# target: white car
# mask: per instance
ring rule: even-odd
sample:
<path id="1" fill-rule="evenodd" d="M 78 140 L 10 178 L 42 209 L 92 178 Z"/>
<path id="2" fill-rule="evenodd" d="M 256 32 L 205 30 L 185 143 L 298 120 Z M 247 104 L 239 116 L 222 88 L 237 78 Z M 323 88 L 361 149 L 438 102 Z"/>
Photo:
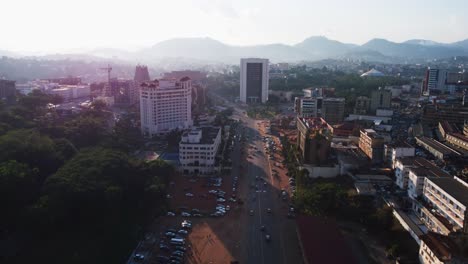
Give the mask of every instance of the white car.
<path id="1" fill-rule="evenodd" d="M 186 193 L 185 196 L 189 197 L 193 197 L 195 195 L 191 193 Z"/>
<path id="2" fill-rule="evenodd" d="M 168 216 L 176 216 L 176 214 L 172 212 L 168 212 L 167 215 Z"/>
<path id="3" fill-rule="evenodd" d="M 229 211 L 230 210 L 230 206 L 228 204 L 226 207 L 226 211 Z"/>
<path id="4" fill-rule="evenodd" d="M 217 202 L 225 202 L 225 199 L 221 198 L 219 198 L 218 197 Z"/>

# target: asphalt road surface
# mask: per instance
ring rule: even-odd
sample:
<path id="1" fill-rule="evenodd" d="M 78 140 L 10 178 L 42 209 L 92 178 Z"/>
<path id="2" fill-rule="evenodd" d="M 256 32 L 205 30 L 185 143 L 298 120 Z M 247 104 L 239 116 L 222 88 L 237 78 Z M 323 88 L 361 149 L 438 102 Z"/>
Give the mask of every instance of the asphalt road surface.
<path id="1" fill-rule="evenodd" d="M 248 137 L 245 150 L 248 155 L 252 156 L 247 161 L 240 159 L 239 151 L 240 145 L 239 141 L 236 141 L 233 162 L 234 172 L 242 163 L 246 168 L 243 183 L 247 185 L 243 192 L 245 216 L 244 226 L 241 226 L 239 231 L 243 233 L 242 246 L 246 249 L 239 259 L 241 263 L 269 264 L 272 263 L 302 263 L 302 258 L 297 238 L 295 221 L 286 217 L 288 210 L 288 202 L 282 201 L 280 197 L 280 190 L 276 187 L 272 177 L 271 170 L 268 157 L 264 150 L 264 143 L 257 125 L 258 121 L 252 119 L 245 116 L 242 109 L 235 108 L 235 112 L 234 116 L 243 122 L 243 137 Z M 271 235 L 271 241 L 266 241 L 266 234 Z M 261 226 L 265 226 L 265 230 L 261 231 Z M 250 210 L 253 210 L 253 215 L 250 215 Z M 248 151 L 251 147 L 252 151 Z M 271 212 L 267 211 L 269 208 Z"/>

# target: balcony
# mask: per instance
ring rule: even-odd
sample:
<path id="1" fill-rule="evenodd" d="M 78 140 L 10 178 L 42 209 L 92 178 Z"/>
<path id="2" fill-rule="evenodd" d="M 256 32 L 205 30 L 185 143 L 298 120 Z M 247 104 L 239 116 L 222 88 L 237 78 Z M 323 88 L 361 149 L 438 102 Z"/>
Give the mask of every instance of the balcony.
<path id="1" fill-rule="evenodd" d="M 427 189 L 426 190 L 426 194 L 427 199 L 431 201 L 432 203 L 436 205 L 437 209 L 441 210 L 444 214 L 450 218 L 450 220 L 454 221 L 458 226 L 463 228 L 463 217 L 462 217 L 453 211 L 455 210 L 449 207 L 448 207 L 446 202 L 441 198 L 437 195 L 434 194 L 431 190 Z"/>

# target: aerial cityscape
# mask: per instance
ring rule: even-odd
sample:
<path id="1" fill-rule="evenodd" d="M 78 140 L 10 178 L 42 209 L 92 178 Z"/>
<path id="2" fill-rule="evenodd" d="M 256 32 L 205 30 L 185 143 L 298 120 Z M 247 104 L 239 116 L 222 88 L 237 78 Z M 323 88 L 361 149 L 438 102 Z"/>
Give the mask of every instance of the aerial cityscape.
<path id="1" fill-rule="evenodd" d="M 4 209 L 0 218 L 0 263 L 96 264 L 107 263 L 146 264 L 169 263 L 207 264 L 396 263 L 451 264 L 468 263 L 468 26 L 468 4 L 463 1 L 325 1 L 193 1 L 185 0 L 163 1 L 37 1 L 24 0 L 2 3 L 0 54 L 0 199 Z"/>

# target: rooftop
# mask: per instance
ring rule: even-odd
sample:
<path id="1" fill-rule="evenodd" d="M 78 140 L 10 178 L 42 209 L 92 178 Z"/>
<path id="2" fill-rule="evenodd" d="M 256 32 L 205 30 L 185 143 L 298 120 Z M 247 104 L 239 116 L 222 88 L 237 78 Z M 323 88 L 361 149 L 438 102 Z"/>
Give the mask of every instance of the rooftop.
<path id="1" fill-rule="evenodd" d="M 221 128 L 219 127 L 206 126 L 206 127 L 193 128 L 192 130 L 187 131 L 183 133 L 180 143 L 183 144 L 213 144 Z M 189 137 L 199 135 L 201 132 L 200 139 L 195 142 L 189 142 Z"/>
<path id="2" fill-rule="evenodd" d="M 326 128 L 328 127 L 326 122 L 324 119 L 320 118 L 312 117 L 308 117 L 310 118 L 299 118 L 300 122 L 304 124 L 307 128 L 311 130 L 315 130 L 319 129 Z"/>
<path id="3" fill-rule="evenodd" d="M 365 76 L 375 77 L 379 77 L 386 76 L 383 73 L 375 69 L 373 69 L 369 70 L 369 71 L 362 74 L 361 77 L 367 77 Z"/>
<path id="4" fill-rule="evenodd" d="M 431 177 L 451 177 L 450 175 L 442 170 L 436 165 L 429 161 L 421 157 L 399 157 L 401 158 L 397 158 L 397 162 L 401 162 L 404 166 L 412 168 L 417 175 L 425 175 Z M 418 168 L 422 168 L 419 171 Z"/>
<path id="5" fill-rule="evenodd" d="M 417 141 L 419 140 L 420 141 L 441 153 L 445 155 L 449 155 L 453 153 L 454 153 L 454 151 L 445 145 L 431 138 L 425 137 L 416 137 Z"/>
<path id="6" fill-rule="evenodd" d="M 421 235 L 421 239 L 430 249 L 437 257 L 440 260 L 450 260 L 451 257 L 453 252 L 456 248 L 456 246 L 447 236 L 441 235 L 437 233 L 431 232 L 429 232 L 429 233 L 422 236 Z"/>
<path id="7" fill-rule="evenodd" d="M 426 180 L 430 181 L 439 187 L 459 202 L 468 207 L 468 187 L 453 178 L 450 178 L 447 177 L 443 178 L 429 178 Z"/>

